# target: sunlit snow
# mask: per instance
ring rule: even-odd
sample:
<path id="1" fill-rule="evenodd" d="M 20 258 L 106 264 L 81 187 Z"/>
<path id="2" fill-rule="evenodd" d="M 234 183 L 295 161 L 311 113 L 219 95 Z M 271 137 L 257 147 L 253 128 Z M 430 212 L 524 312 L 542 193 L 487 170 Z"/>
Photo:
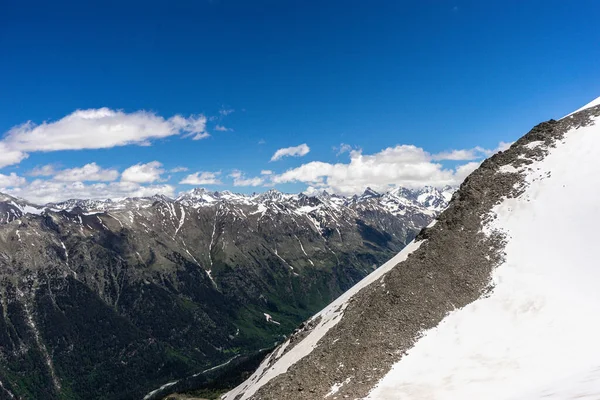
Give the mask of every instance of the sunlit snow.
<path id="1" fill-rule="evenodd" d="M 544 160 L 533 165 L 527 178 L 529 186 L 519 198 L 506 200 L 494 209 L 498 217 L 489 228 L 500 229 L 508 235 L 505 262 L 493 273 L 495 288 L 489 297 L 478 300 L 446 317 L 438 327 L 429 331 L 379 383 L 367 398 L 372 400 L 419 399 L 454 400 L 461 399 L 512 400 L 551 399 L 600 399 L 600 293 L 598 286 L 600 275 L 597 247 L 597 232 L 600 225 L 600 188 L 596 181 L 600 175 L 600 124 L 568 132 L 564 143 L 558 143 Z"/>

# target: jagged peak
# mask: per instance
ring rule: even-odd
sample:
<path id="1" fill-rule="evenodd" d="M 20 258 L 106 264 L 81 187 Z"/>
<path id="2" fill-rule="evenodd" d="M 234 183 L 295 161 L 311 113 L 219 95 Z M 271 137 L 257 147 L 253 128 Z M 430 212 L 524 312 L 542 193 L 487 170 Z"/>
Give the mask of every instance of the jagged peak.
<path id="1" fill-rule="evenodd" d="M 173 199 L 163 194 L 156 194 L 152 196 L 151 199 L 156 200 L 168 202 L 172 202 L 173 200 Z"/>
<path id="2" fill-rule="evenodd" d="M 368 198 L 379 197 L 382 195 L 369 187 L 368 186 L 360 197 L 363 198 Z"/>
<path id="3" fill-rule="evenodd" d="M 259 201 L 261 202 L 268 201 L 280 200 L 280 199 L 284 198 L 285 195 L 283 193 L 276 189 L 272 188 L 265 192 L 257 195 L 255 198 Z"/>
<path id="4" fill-rule="evenodd" d="M 206 194 L 210 194 L 211 192 L 205 188 L 199 187 L 197 188 L 195 188 L 185 193 L 184 195 L 201 196 Z"/>

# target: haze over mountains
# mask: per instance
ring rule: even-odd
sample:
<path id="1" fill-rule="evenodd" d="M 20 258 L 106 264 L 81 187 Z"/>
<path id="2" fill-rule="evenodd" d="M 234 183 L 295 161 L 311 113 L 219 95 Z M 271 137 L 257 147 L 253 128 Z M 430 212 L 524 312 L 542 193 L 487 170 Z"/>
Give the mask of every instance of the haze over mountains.
<path id="1" fill-rule="evenodd" d="M 196 189 L 173 199 L 161 196 L 115 200 L 73 200 L 40 206 L 4 194 L 0 199 L 0 351 L 4 361 L 0 367 L 0 396 L 28 399 L 138 399 L 163 384 L 202 372 L 220 364 L 250 362 L 290 334 L 297 326 L 403 248 L 426 225 L 446 206 L 453 189 L 425 188 L 421 190 L 396 189 L 383 195 L 368 189 L 361 196 L 345 197 L 321 193 L 316 196 L 282 194 L 274 190 L 252 196 Z"/>
<path id="2" fill-rule="evenodd" d="M 600 174 L 600 98 L 562 119 L 539 124 L 505 151 L 492 156 L 465 180 L 445 211 L 399 254 L 308 321 L 297 333 L 271 353 L 248 380 L 224 396 L 223 400 L 268 399 L 435 399 L 444 400 L 469 399 L 511 400 L 600 398 L 600 324 L 596 315 L 600 307 L 597 285 L 600 274 L 595 233 L 600 222 L 598 203 L 600 192 L 594 183 Z"/>

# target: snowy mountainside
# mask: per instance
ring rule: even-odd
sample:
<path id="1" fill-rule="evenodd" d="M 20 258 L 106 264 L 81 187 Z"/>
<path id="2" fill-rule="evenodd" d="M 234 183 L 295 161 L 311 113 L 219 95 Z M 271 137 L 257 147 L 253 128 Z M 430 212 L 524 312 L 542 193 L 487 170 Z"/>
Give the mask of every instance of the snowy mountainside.
<path id="1" fill-rule="evenodd" d="M 25 214 L 42 214 L 44 207 L 34 205 L 26 201 L 4 194 L 0 193 L 0 224 L 3 224 L 11 222 L 20 218 Z"/>
<path id="2" fill-rule="evenodd" d="M 443 213 L 389 263 L 371 274 L 309 321 L 265 360 L 249 379 L 222 397 L 226 400 L 266 399 L 367 399 L 378 400 L 413 399 L 484 399 L 499 400 L 600 398 L 600 347 L 597 340 L 600 324 L 595 316 L 600 308 L 600 296 L 595 286 L 599 276 L 594 232 L 598 227 L 600 191 L 593 183 L 600 172 L 600 99 L 560 120 L 541 123 L 505 151 L 491 157 L 464 181 Z"/>
<path id="3" fill-rule="evenodd" d="M 292 332 L 297 326 L 402 249 L 438 212 L 438 201 L 444 200 L 444 192 L 430 188 L 411 192 L 410 198 L 392 192 L 381 194 L 368 190 L 364 195 L 350 198 L 324 193 L 315 196 L 285 194 L 275 191 L 251 195 L 195 189 L 174 199 L 163 196 L 109 200 L 74 200 L 38 206 L 10 196 L 0 196 L 0 356 L 4 361 L 0 370 L 0 397 L 74 399 L 141 398 L 168 383 L 189 378 L 205 379 L 204 370 L 214 379 L 230 370 L 242 373 L 244 368 Z"/>

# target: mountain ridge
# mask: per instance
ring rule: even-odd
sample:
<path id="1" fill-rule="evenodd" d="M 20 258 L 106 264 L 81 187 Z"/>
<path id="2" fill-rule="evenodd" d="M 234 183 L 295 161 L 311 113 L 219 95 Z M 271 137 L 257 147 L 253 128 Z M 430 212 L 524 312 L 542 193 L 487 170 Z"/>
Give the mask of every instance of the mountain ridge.
<path id="1" fill-rule="evenodd" d="M 3 195 L 8 198 L 24 202 L 37 208 L 46 208 L 64 210 L 70 210 L 77 205 L 88 212 L 93 211 L 107 211 L 138 201 L 143 202 L 161 200 L 173 202 L 187 202 L 191 205 L 200 206 L 220 201 L 245 204 L 256 203 L 263 203 L 267 201 L 280 201 L 292 199 L 310 198 L 325 199 L 339 199 L 343 205 L 372 198 L 392 197 L 408 199 L 424 207 L 429 207 L 425 202 L 430 201 L 436 211 L 440 208 L 434 204 L 444 200 L 449 201 L 452 194 L 456 189 L 450 186 L 445 186 L 440 189 L 430 186 L 425 186 L 418 189 L 410 189 L 402 187 L 397 187 L 381 194 L 367 187 L 363 193 L 359 195 L 346 196 L 334 194 L 330 194 L 324 190 L 320 193 L 307 195 L 303 192 L 296 194 L 283 193 L 273 188 L 264 192 L 248 194 L 235 193 L 227 190 L 221 191 L 213 191 L 200 187 L 184 192 L 173 198 L 163 195 L 157 195 L 146 197 L 131 197 L 119 199 L 81 199 L 77 198 L 37 205 L 22 199 L 8 195 Z"/>
<path id="2" fill-rule="evenodd" d="M 474 355 L 463 363 L 460 374 L 454 374 L 454 364 L 462 355 L 451 352 L 454 347 L 468 347 L 458 334 L 451 334 L 462 325 L 451 325 L 445 332 L 454 342 L 432 342 L 446 321 L 468 306 L 496 296 L 495 287 L 501 283 L 493 280 L 493 272 L 502 267 L 510 255 L 505 251 L 512 237 L 493 223 L 498 217 L 497 207 L 509 201 L 519 201 L 520 210 L 539 192 L 529 190 L 534 185 L 552 180 L 551 171 L 540 170 L 539 164 L 583 131 L 589 137 L 598 136 L 597 122 L 600 115 L 600 106 L 593 105 L 558 121 L 552 120 L 539 124 L 505 151 L 489 158 L 465 180 L 453 197 L 447 209 L 410 244 L 398 254 L 391 264 L 378 269 L 307 322 L 302 329 L 271 353 L 248 380 L 221 398 L 225 400 L 314 399 L 370 398 L 380 400 L 403 398 L 438 398 L 442 399 L 473 398 L 513 399 L 502 388 L 510 388 L 510 382 L 501 379 L 506 369 L 487 368 L 495 362 L 507 367 L 521 385 L 527 385 L 527 379 L 518 368 L 521 358 L 502 359 L 505 348 L 494 351 L 494 345 L 474 336 L 470 339 L 481 346 L 480 351 L 491 348 L 481 359 Z M 535 297 L 525 299 L 509 317 L 505 331 L 499 331 L 497 339 L 510 338 L 511 321 L 521 312 L 527 321 L 530 304 L 533 312 L 545 303 L 536 303 Z M 538 391 L 530 382 L 527 389 L 545 398 L 559 392 L 564 394 L 564 389 L 551 384 L 552 375 Z M 570 387 L 571 398 L 581 397 L 592 385 L 584 385 L 584 391 Z M 517 203 L 507 203 L 502 216 L 508 219 Z M 552 353 L 555 349 L 539 347 L 540 354 Z M 520 226 L 525 231 L 535 225 L 525 221 Z M 589 167 L 587 173 L 597 172 L 597 163 Z M 492 320 L 480 322 L 481 326 L 494 326 Z M 554 166 L 568 172 L 569 165 Z M 554 328 L 550 323 L 543 332 L 551 332 Z M 486 370 L 485 379 L 475 371 Z M 593 155 L 593 150 L 583 149 L 587 156 Z M 418 345 L 419 355 L 410 357 Z M 448 358 L 437 358 L 439 353 L 448 354 Z M 556 392 L 544 392 L 546 385 Z M 518 366 L 510 370 L 510 362 Z M 543 375 L 534 381 L 543 382 Z M 581 380 L 587 375 L 576 375 Z M 495 306 L 502 310 L 503 303 Z"/>

